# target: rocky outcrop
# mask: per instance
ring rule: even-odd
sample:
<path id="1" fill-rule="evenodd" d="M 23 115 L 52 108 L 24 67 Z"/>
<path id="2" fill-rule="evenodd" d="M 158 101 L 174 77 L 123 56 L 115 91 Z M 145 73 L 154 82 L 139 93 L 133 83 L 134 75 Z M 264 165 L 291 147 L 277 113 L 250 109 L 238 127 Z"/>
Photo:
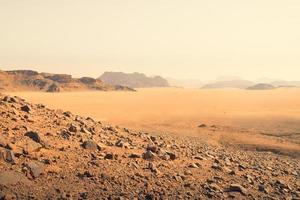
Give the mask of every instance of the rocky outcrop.
<path id="1" fill-rule="evenodd" d="M 103 81 L 108 84 L 116 85 L 120 85 L 127 86 L 132 88 L 151 87 L 169 87 L 169 84 L 167 80 L 159 76 L 149 77 L 148 78 L 145 74 L 139 73 L 133 73 L 113 72 L 104 72 L 98 79 Z"/>
<path id="2" fill-rule="evenodd" d="M 40 73 L 30 70 L 15 70 L 13 71 L 0 71 L 0 90 L 5 91 L 16 91 L 20 90 L 41 91 L 52 92 L 69 91 L 92 90 L 100 90 L 104 91 L 111 90 L 117 90 L 132 91 L 132 89 L 128 87 L 124 86 L 116 86 L 108 84 L 96 79 L 88 77 L 76 78 L 72 78 L 72 75 L 62 74 Z"/>
<path id="3" fill-rule="evenodd" d="M 93 78 L 87 77 L 83 77 L 79 79 L 82 83 L 87 84 L 92 84 L 96 83 L 97 80 Z"/>
<path id="4" fill-rule="evenodd" d="M 52 84 L 48 87 L 47 92 L 60 92 L 60 86 L 59 88 L 58 84 L 54 83 Z"/>
<path id="5" fill-rule="evenodd" d="M 54 75 L 45 76 L 45 78 L 46 78 L 59 83 L 69 83 L 73 81 L 73 80 L 71 75 L 61 74 L 52 74 Z"/>

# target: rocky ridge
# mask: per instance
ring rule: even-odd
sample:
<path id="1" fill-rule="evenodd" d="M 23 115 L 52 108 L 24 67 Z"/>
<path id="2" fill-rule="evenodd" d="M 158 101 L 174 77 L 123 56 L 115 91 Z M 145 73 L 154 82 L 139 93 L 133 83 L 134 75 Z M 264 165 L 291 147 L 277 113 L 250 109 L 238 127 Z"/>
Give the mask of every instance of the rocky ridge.
<path id="1" fill-rule="evenodd" d="M 29 70 L 14 70 L 12 71 L 0 71 L 0 90 L 5 91 L 16 91 L 21 90 L 53 92 L 68 91 L 96 90 L 104 90 L 102 91 L 111 90 L 118 90 L 133 91 L 130 87 L 115 85 L 110 85 L 96 79 L 88 77 L 77 78 L 73 78 L 71 75 L 63 74 L 39 73 L 35 71 Z"/>
<path id="2" fill-rule="evenodd" d="M 225 148 L 209 145 L 188 137 L 175 137 L 160 135 L 152 135 L 102 123 L 89 117 L 82 117 L 67 111 L 49 109 L 43 104 L 31 104 L 20 98 L 0 95 L 0 190 L 0 199 L 209 199 L 226 199 L 230 198 L 241 199 L 300 199 L 300 174 L 299 159 L 267 153 L 242 151 L 238 149 Z"/>

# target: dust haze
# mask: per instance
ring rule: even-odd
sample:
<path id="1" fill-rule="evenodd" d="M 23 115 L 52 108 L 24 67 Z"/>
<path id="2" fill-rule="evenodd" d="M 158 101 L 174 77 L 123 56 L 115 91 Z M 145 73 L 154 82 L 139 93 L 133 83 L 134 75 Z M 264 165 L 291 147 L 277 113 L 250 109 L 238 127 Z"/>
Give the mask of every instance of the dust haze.
<path id="1" fill-rule="evenodd" d="M 252 1 L 222 0 L 206 1 L 202 0 L 150 0 L 93 0 L 85 1 L 63 0 L 0 0 L 0 200 L 46 199 L 73 200 L 99 199 L 114 200 L 209 199 L 215 200 L 230 199 L 300 200 L 300 48 L 300 0 L 256 0 Z"/>

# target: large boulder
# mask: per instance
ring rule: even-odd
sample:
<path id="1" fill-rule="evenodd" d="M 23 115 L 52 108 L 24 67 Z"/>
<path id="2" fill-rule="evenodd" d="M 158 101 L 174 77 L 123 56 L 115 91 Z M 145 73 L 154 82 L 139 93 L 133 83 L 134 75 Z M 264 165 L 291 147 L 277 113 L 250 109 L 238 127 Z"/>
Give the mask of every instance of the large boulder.
<path id="1" fill-rule="evenodd" d="M 46 91 L 49 92 L 60 92 L 60 88 L 58 84 L 54 83 L 50 85 Z"/>

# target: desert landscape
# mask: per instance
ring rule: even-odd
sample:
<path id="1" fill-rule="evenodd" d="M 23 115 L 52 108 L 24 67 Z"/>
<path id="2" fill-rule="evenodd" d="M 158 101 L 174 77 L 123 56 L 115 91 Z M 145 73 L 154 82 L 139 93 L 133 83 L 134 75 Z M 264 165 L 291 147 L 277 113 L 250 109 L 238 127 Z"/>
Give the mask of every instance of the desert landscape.
<path id="1" fill-rule="evenodd" d="M 170 0 L 158 1 L 136 0 L 100 0 L 82 1 L 60 0 L 26 1 L 10 0 L 0 2 L 0 200 L 183 200 L 222 199 L 245 200 L 300 200 L 300 39 L 300 1 L 292 0 L 229 1 Z"/>
<path id="2" fill-rule="evenodd" d="M 299 177 L 300 141 L 299 134 L 300 90 L 295 88 L 257 91 L 234 89 L 215 89 L 141 88 L 134 92 L 119 91 L 97 92 L 93 91 L 52 93 L 40 92 L 6 92 L 10 95 L 1 98 L 1 120 L 3 136 L 1 140 L 2 158 L 6 164 L 1 167 L 0 177 L 4 199 L 23 198 L 98 199 L 106 198 L 111 199 L 131 199 L 135 197 L 142 199 L 177 199 L 196 198 L 225 199 L 288 198 L 297 199 L 299 195 Z M 42 191 L 46 182 L 49 189 L 46 193 Z M 28 191 L 29 184 L 35 187 Z M 65 182 L 71 183 L 65 186 Z M 13 185 L 18 187 L 8 187 Z"/>

